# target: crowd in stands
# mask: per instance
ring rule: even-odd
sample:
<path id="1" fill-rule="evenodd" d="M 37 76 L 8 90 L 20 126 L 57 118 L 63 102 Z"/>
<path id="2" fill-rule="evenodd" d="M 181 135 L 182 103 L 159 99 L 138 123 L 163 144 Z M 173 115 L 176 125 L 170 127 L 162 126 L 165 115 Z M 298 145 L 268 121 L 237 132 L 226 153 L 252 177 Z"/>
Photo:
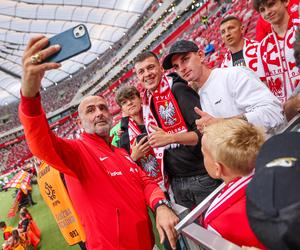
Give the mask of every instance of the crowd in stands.
<path id="1" fill-rule="evenodd" d="M 204 48 L 205 41 L 209 41 L 214 47 L 216 51 L 211 53 L 206 57 L 206 62 L 208 62 L 210 66 L 220 66 L 224 56 L 226 49 L 219 33 L 219 26 L 224 16 L 233 14 L 241 20 L 244 26 L 245 37 L 251 39 L 255 39 L 255 26 L 259 17 L 259 14 L 252 7 L 249 1 L 233 1 L 233 3 L 226 4 L 226 7 L 217 8 L 214 12 L 208 14 L 208 26 L 204 25 L 200 22 L 194 23 L 193 28 L 185 31 L 178 39 L 180 38 L 194 41 L 200 48 Z M 46 112 L 54 111 L 70 102 L 80 87 L 89 81 L 89 80 L 97 69 L 99 63 L 95 62 L 84 71 L 84 76 L 81 74 L 76 75 L 68 79 L 62 84 L 51 87 L 45 91 L 41 92 L 43 102 Z M 0 114 L 10 114 L 10 118 L 7 123 L 0 125 L 0 133 L 18 125 L 19 123 L 17 112 L 18 104 L 13 104 L 6 107 L 0 107 L 1 111 Z M 115 120 L 115 124 L 121 118 L 119 106 L 115 103 L 115 94 L 117 87 L 112 91 L 105 95 L 111 108 L 113 114 L 116 115 Z M 125 79 L 121 84 L 136 86 L 141 93 L 142 87 L 136 78 L 133 74 L 129 79 Z M 10 150 L 3 149 L 2 153 L 7 162 L 8 157 L 8 153 L 3 153 Z M 162 54 L 168 50 L 170 46 L 166 46 L 160 54 Z M 24 153 L 23 147 L 16 145 L 17 149 L 19 146 Z M 85 79 L 81 80 L 83 76 Z"/>
<path id="2" fill-rule="evenodd" d="M 12 228 L 14 227 L 9 226 L 3 221 L 0 222 L 0 229 L 3 233 L 3 237 L 5 241 L 2 246 L 2 250 L 27 250 L 29 246 L 33 246 L 35 250 L 40 242 L 41 232 L 37 225 L 32 216 L 26 207 L 21 207 L 19 214 L 20 220 L 18 224 L 17 228 Z"/>
<path id="3" fill-rule="evenodd" d="M 157 9 L 161 5 L 161 1 L 158 1 L 149 6 L 149 7 L 137 21 L 124 37 L 113 45 L 112 49 L 108 50 L 95 61 L 84 67 L 84 69 L 71 78 L 64 80 L 57 85 L 50 86 L 46 91 L 41 90 L 41 95 L 45 97 L 45 111 L 48 113 L 56 110 L 68 104 L 72 99 L 77 92 L 80 87 L 90 82 L 91 77 L 92 78 L 99 68 L 103 67 L 116 53 L 118 51 L 125 46 L 127 42 L 131 39 L 132 35 L 135 34 L 136 30 L 140 28 Z M 15 127 L 20 126 L 20 123 L 17 115 L 18 106 L 18 102 L 16 103 L 12 103 L 4 106 L 0 106 L 0 115 L 9 114 L 9 120 L 2 124 L 0 122 L 0 134 Z"/>
<path id="4" fill-rule="evenodd" d="M 0 172 L 3 174 L 18 167 L 21 167 L 27 159 L 31 157 L 32 155 L 25 140 L 21 140 L 21 141 L 2 148 L 0 150 Z M 63 137 L 73 137 L 73 135 L 77 133 L 78 128 L 75 122 L 76 118 L 71 118 L 66 121 L 66 122 L 59 126 L 53 128 L 53 130 L 58 136 Z"/>
<path id="5" fill-rule="evenodd" d="M 0 171 L 3 172 L 7 169 L 10 169 L 16 166 L 20 163 L 22 159 L 25 159 L 31 156 L 31 154 L 29 150 L 25 140 L 23 140 L 19 142 L 0 149 Z"/>
<path id="6" fill-rule="evenodd" d="M 201 22 L 197 22 L 193 24 L 193 28 L 185 30 L 177 39 L 181 39 L 194 41 L 198 45 L 200 49 L 205 49 L 205 43 L 208 41 L 214 48 L 214 52 L 208 54 L 205 59 L 206 63 L 211 67 L 220 67 L 227 50 L 221 38 L 219 28 L 220 24 L 224 17 L 232 14 L 241 20 L 244 26 L 244 35 L 249 39 L 255 39 L 255 25 L 260 15 L 253 9 L 251 4 L 247 1 L 233 1 L 233 3 L 226 4 L 226 8 L 225 12 L 221 7 L 214 10 L 213 6 L 212 8 L 215 12 L 210 13 L 208 27 L 207 27 Z M 113 115 L 116 115 L 114 122 L 117 123 L 121 116 L 119 115 L 120 109 L 115 100 L 115 94 L 119 86 L 124 85 L 135 86 L 143 94 L 143 88 L 137 77 L 133 74 L 132 76 L 119 83 L 119 85 L 114 87 L 111 91 L 104 95 L 107 100 Z M 162 47 L 164 48 L 159 51 L 160 58 L 160 62 L 162 62 L 164 55 L 170 49 L 170 45 Z"/>
<path id="7" fill-rule="evenodd" d="M 260 178 L 254 171 L 257 155 L 266 159 L 266 152 L 259 153 L 261 146 L 268 147 L 267 153 L 271 154 L 269 141 L 264 144 L 266 131 L 270 137 L 284 124 L 283 110 L 292 97 L 299 96 L 299 71 L 293 58 L 292 48 L 284 49 L 284 39 L 275 44 L 277 34 L 267 34 L 260 44 L 247 39 L 255 39 L 255 27 L 260 15 L 265 15 L 264 5 L 255 0 L 255 11 L 249 1 L 235 1 L 218 9 L 202 23 L 196 24 L 193 29 L 184 33 L 176 42 L 164 47 L 160 61 L 150 52 L 137 57 L 134 65 L 136 74 L 121 82 L 104 95 L 110 110 L 115 117 L 115 124 L 122 118 L 121 111 L 129 116 L 127 122 L 126 149 L 140 166 L 152 167 L 150 173 L 155 172 L 154 168 L 162 164 L 159 158 L 154 162 L 145 162 L 147 158 L 165 154 L 164 167 L 170 178 L 170 182 L 176 202 L 191 209 L 204 199 L 219 183 L 211 178 L 224 180 L 226 186 L 209 208 L 206 214 L 202 226 L 241 246 L 248 245 L 265 249 L 270 244 L 251 223 L 260 224 L 256 221 L 263 215 L 253 212 L 250 223 L 247 218 L 246 207 L 250 203 L 252 211 L 262 209 L 263 199 L 256 201 L 253 192 L 254 184 L 247 190 L 247 184 Z M 282 154 L 277 150 L 275 155 L 260 165 L 257 172 L 262 173 L 269 171 L 274 175 L 280 171 L 271 168 L 289 167 L 296 166 L 294 162 L 299 162 L 299 152 L 293 153 L 293 160 L 289 156 L 289 151 Z M 1 165 L 9 165 L 29 151 L 24 141 L 1 150 Z M 78 74 L 66 83 L 66 89 L 55 92 L 44 92 L 44 99 L 57 99 L 60 106 L 75 95 L 76 91 L 68 93 L 67 89 L 73 87 L 83 79 Z M 226 37 L 220 35 L 220 27 L 224 25 L 224 33 L 230 28 L 230 24 L 242 32 L 242 49 L 236 56 L 235 48 Z M 279 56 L 283 56 L 278 67 L 283 67 L 275 77 L 270 73 L 273 69 L 271 62 L 267 63 L 261 54 L 270 52 L 270 45 L 278 46 Z M 70 119 L 54 131 L 61 137 L 71 136 L 76 137 L 78 133 L 74 119 Z M 141 98 L 143 98 L 143 111 L 144 119 L 134 120 L 125 106 L 135 99 L 140 108 L 137 112 L 141 114 Z M 192 197 L 187 198 L 182 196 L 190 187 L 191 180 L 185 181 L 189 178 L 194 179 L 201 188 L 210 186 L 208 191 L 199 198 L 192 192 L 202 192 L 196 189 L 188 191 Z M 261 65 L 259 72 L 252 68 L 253 65 L 243 53 L 248 50 L 250 45 L 258 51 L 255 65 Z M 143 92 L 144 96 L 137 94 L 124 95 L 123 88 L 117 89 L 122 85 L 136 87 L 137 92 Z M 290 22 L 283 34 L 287 33 L 295 37 L 294 25 L 299 27 L 299 20 L 294 23 Z M 278 143 L 283 137 L 288 148 L 298 144 L 294 140 L 290 145 L 286 141 L 288 136 L 279 135 L 270 138 Z M 270 208 L 271 217 L 286 206 L 291 210 L 290 203 Z M 174 71 L 178 74 L 171 74 L 174 89 L 168 85 L 169 78 L 164 75 L 160 62 L 167 73 Z M 154 79 L 145 79 L 145 71 L 150 71 L 156 68 Z M 285 0 L 275 0 L 273 6 L 283 9 Z M 291 76 L 283 74 L 277 78 L 287 66 L 291 68 Z M 137 140 L 137 136 L 143 132 L 148 132 L 149 136 Z M 45 109 L 50 111 L 53 106 L 44 103 Z M 164 98 L 165 106 L 159 104 L 159 97 Z M 188 183 L 185 188 L 179 189 L 179 183 Z M 238 218 L 235 226 L 232 222 L 233 214 Z M 161 78 L 154 87 L 152 85 L 157 76 Z M 135 154 L 138 147 L 142 152 L 138 158 Z M 250 69 L 238 68 L 233 70 L 232 66 L 244 66 Z M 289 242 L 285 242 L 282 249 L 288 249 Z M 277 86 L 288 81 L 288 87 Z M 225 106 L 215 108 L 222 100 Z M 278 162 L 275 157 L 282 157 L 284 162 Z M 264 132 L 254 126 L 259 125 L 264 128 Z M 289 227 L 283 236 L 290 235 Z M 173 120 L 169 117 L 170 113 L 177 117 Z M 219 82 L 222 86 L 210 87 Z M 175 125 L 177 130 L 170 128 L 170 124 Z M 206 54 L 201 51 L 209 46 Z M 149 153 L 149 146 L 153 147 L 153 152 Z M 203 157 L 200 152 L 201 139 Z M 182 165 L 189 167 L 182 171 Z M 123 135 L 125 131 L 121 131 L 121 143 Z M 222 65 L 223 68 L 211 69 Z M 246 191 L 251 195 L 246 198 Z M 160 105 L 159 112 L 155 108 Z M 187 155 L 189 160 L 183 161 Z M 209 66 L 203 65 L 204 60 Z M 197 157 L 191 162 L 193 156 Z M 274 24 L 273 30 L 277 31 Z M 82 85 L 78 84 L 77 90 Z M 196 118 L 196 113 L 201 116 Z M 188 87 L 187 83 L 194 88 Z"/>
<path id="8" fill-rule="evenodd" d="M 55 111 L 60 108 L 61 108 L 70 103 L 73 98 L 78 91 L 78 90 L 82 85 L 86 84 L 91 76 L 91 72 L 93 71 L 93 68 L 89 68 L 84 76 L 81 74 L 77 74 L 66 80 L 62 83 L 58 85 L 51 86 L 46 90 L 41 92 L 42 99 L 45 106 L 45 109 L 47 113 Z M 0 111 L 1 115 L 8 115 L 9 117 L 8 121 L 0 125 L 0 133 L 6 131 L 15 127 L 20 126 L 20 123 L 18 117 L 18 103 L 13 103 L 6 106 L 0 107 Z"/>

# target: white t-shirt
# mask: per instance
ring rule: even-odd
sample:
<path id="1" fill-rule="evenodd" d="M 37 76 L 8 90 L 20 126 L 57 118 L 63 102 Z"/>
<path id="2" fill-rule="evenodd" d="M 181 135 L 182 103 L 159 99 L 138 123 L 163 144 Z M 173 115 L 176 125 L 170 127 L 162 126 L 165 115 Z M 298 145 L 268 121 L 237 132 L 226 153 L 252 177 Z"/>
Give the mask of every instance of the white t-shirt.
<path id="1" fill-rule="evenodd" d="M 244 114 L 249 122 L 255 125 L 263 126 L 268 131 L 277 127 L 283 124 L 284 120 L 282 108 L 280 102 L 260 80 L 255 75 L 252 71 L 244 67 L 231 67 L 227 68 L 217 68 L 212 71 L 208 79 L 199 90 L 200 102 L 203 111 L 204 111 L 215 117 L 226 118 Z"/>

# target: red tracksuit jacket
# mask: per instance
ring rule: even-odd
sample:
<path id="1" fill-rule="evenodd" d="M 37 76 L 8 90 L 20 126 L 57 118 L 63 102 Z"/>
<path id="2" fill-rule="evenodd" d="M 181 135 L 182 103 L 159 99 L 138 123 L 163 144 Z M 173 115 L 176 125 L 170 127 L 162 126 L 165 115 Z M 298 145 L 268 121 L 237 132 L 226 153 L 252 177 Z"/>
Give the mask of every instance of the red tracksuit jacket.
<path id="1" fill-rule="evenodd" d="M 146 176 L 130 158 L 125 150 L 116 148 L 107 144 L 103 139 L 95 134 L 84 133 L 81 139 L 69 140 L 57 137 L 50 129 L 40 103 L 40 97 L 34 98 L 22 98 L 19 110 L 20 119 L 23 125 L 27 142 L 32 153 L 53 167 L 66 174 L 69 192 L 75 208 L 80 218 L 86 232 L 88 249 L 106 250 L 113 249 L 148 250 L 152 249 L 154 244 L 151 226 L 147 211 L 147 205 L 153 208 L 157 201 L 164 198 L 164 194 L 154 182 Z"/>

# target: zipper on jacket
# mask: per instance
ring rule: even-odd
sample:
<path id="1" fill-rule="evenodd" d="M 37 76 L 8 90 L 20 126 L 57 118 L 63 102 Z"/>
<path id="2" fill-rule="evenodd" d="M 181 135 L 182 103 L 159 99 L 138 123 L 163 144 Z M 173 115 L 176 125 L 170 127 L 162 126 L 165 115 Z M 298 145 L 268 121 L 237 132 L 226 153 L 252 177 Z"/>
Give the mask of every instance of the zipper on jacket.
<path id="1" fill-rule="evenodd" d="M 116 217 L 117 221 L 117 226 L 116 224 L 117 228 L 116 228 L 117 230 L 117 236 L 116 249 L 120 250 L 118 249 L 120 249 L 120 212 L 119 208 L 116 208 L 116 212 L 117 218 Z"/>

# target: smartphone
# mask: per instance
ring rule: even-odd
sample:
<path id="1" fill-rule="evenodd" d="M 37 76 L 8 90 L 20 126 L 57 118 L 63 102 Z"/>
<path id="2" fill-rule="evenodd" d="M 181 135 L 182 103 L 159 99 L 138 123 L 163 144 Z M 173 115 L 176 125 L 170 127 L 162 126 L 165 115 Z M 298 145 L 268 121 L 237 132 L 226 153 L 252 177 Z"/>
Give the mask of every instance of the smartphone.
<path id="1" fill-rule="evenodd" d="M 58 63 L 77 55 L 88 50 L 91 46 L 91 42 L 89 36 L 88 31 L 85 25 L 81 24 L 80 24 L 76 26 L 63 32 L 56 35 L 50 38 L 47 47 L 57 44 L 59 44 L 61 47 L 60 51 L 59 51 L 55 54 L 45 59 L 45 62 L 56 62 Z"/>
<path id="2" fill-rule="evenodd" d="M 141 139 L 145 137 L 146 136 L 147 137 L 148 136 L 147 133 L 143 133 L 138 135 L 137 135 L 136 139 L 137 143 L 139 143 Z M 147 141 L 147 140 L 146 139 L 146 141 Z"/>

